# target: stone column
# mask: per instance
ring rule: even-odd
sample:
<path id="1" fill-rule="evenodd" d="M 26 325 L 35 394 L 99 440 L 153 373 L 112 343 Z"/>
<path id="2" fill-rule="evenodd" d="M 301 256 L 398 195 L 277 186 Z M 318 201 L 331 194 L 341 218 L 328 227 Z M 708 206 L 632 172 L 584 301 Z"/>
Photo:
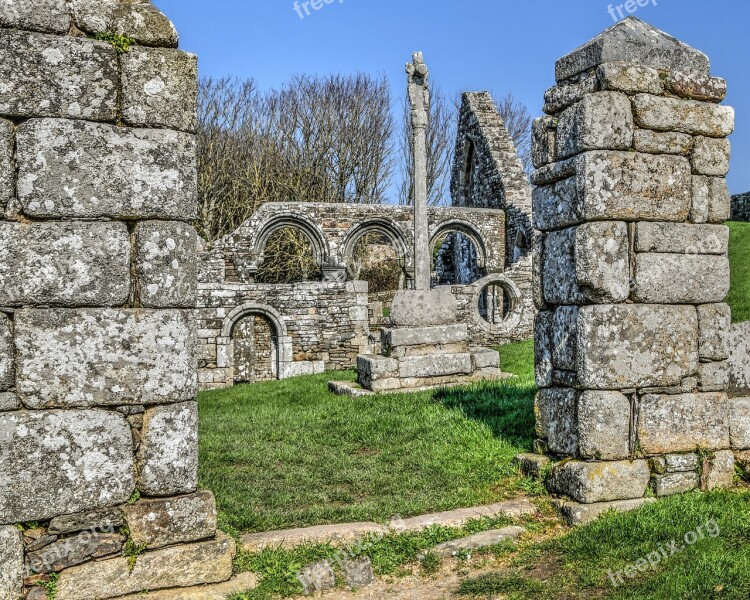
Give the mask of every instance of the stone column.
<path id="1" fill-rule="evenodd" d="M 536 360 L 539 394 L 536 403 L 538 450 L 571 459 L 554 468 L 549 483 L 551 490 L 590 507 L 567 508 L 568 515 L 578 519 L 600 513 L 612 501 L 624 501 L 622 508 L 637 506 L 651 488 L 656 496 L 731 485 L 733 472 L 726 365 L 730 308 L 723 302 L 729 288 L 728 239 L 729 196 L 725 180 L 729 164 L 729 136 L 734 126 L 734 110 L 720 105 L 726 94 L 726 81 L 711 77 L 708 57 L 638 20 L 630 17 L 556 63 L 557 85 L 545 93 L 545 115 L 534 122 L 534 221 L 541 233 L 536 252 Z"/>
<path id="2" fill-rule="evenodd" d="M 0 598 L 22 597 L 24 575 L 59 573 L 57 600 L 112 597 L 141 591 L 222 581 L 231 576 L 234 542 L 216 532 L 216 509 L 211 493 L 196 493 L 198 463 L 195 340 L 197 235 L 189 223 L 196 215 L 196 57 L 177 50 L 177 35 L 171 23 L 147 1 L 55 0 L 13 0 L 0 4 L 0 209 L 0 525 Z M 127 532 L 131 542 L 144 550 L 133 567 L 122 554 Z"/>
<path id="3" fill-rule="evenodd" d="M 408 95 L 411 108 L 412 142 L 414 165 L 414 194 L 412 199 L 414 211 L 414 234 L 415 248 L 414 253 L 415 265 L 414 290 L 429 290 L 431 274 L 431 250 L 429 246 L 429 231 L 427 207 L 427 128 L 429 120 L 430 96 L 428 81 L 429 74 L 421 52 L 415 52 L 413 58 L 413 63 L 407 63 L 406 68 L 408 79 Z"/>

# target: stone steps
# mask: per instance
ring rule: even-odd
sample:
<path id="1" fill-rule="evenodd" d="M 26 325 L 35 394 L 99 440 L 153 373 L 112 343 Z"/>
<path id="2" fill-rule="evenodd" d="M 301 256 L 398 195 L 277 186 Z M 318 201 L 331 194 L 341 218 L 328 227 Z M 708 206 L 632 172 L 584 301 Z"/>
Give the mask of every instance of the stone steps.
<path id="1" fill-rule="evenodd" d="M 479 549 L 494 546 L 508 539 L 516 539 L 526 532 L 525 528 L 517 526 L 510 526 L 502 528 L 479 533 L 463 538 L 442 543 L 435 547 L 433 550 L 439 556 L 445 558 L 457 556 L 460 553 Z"/>
<path id="2" fill-rule="evenodd" d="M 237 575 L 228 581 L 219 584 L 163 590 L 144 594 L 136 594 L 123 597 L 117 600 L 224 600 L 233 594 L 251 591 L 257 587 L 258 579 L 254 573 L 245 572 Z"/>
<path id="3" fill-rule="evenodd" d="M 246 535 L 241 538 L 242 548 L 248 552 L 258 552 L 267 547 L 291 548 L 308 543 L 323 543 L 342 544 L 351 543 L 369 534 L 378 534 L 383 535 L 390 533 L 418 532 L 434 525 L 449 527 L 460 527 L 474 519 L 504 517 L 515 518 L 535 514 L 537 510 L 526 498 L 487 505 L 423 515 L 406 519 L 393 519 L 386 527 L 370 522 L 334 525 L 328 525 L 275 531 Z"/>

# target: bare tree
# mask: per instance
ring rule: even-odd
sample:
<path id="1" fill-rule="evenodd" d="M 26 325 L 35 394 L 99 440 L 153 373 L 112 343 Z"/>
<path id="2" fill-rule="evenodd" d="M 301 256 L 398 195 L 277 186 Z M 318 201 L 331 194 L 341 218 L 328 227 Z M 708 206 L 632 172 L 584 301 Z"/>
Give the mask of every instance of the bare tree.
<path id="1" fill-rule="evenodd" d="M 427 133 L 428 205 L 450 204 L 449 190 L 452 160 L 452 153 L 455 143 L 456 130 L 455 103 L 450 102 L 438 87 L 431 89 L 430 112 Z M 403 104 L 403 124 L 399 145 L 402 168 L 402 181 L 399 191 L 399 203 L 403 205 L 412 204 L 414 177 L 414 159 L 412 145 L 412 135 L 411 110 L 406 99 Z"/>
<path id="2" fill-rule="evenodd" d="M 210 242 L 232 231 L 253 214 L 262 203 L 272 201 L 344 202 L 378 203 L 384 200 L 393 168 L 391 148 L 394 128 L 389 87 L 386 80 L 360 74 L 351 77 L 335 76 L 316 78 L 305 76 L 294 77 L 279 89 L 263 93 L 258 92 L 253 81 L 240 81 L 233 79 L 201 80 L 199 97 L 198 157 L 200 213 L 196 226 L 203 237 Z"/>
<path id="3" fill-rule="evenodd" d="M 508 92 L 504 97 L 495 102 L 499 113 L 503 120 L 507 130 L 516 147 L 518 154 L 527 173 L 533 169 L 533 165 L 531 153 L 532 132 L 531 131 L 533 120 L 527 106 L 515 98 L 512 92 Z"/>

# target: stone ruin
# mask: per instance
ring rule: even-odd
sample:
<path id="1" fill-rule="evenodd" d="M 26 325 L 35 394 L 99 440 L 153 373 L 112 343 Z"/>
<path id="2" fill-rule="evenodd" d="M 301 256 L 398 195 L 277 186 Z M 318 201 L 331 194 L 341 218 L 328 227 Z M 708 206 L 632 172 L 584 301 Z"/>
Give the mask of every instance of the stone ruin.
<path id="1" fill-rule="evenodd" d="M 565 508 L 570 516 L 593 515 L 612 506 L 629 509 L 642 503 L 650 488 L 658 497 L 696 489 L 709 490 L 732 486 L 736 453 L 750 449 L 750 406 L 747 399 L 728 398 L 730 307 L 723 302 L 729 289 L 728 234 L 730 199 L 725 179 L 729 168 L 729 136 L 734 128 L 734 109 L 720 105 L 726 94 L 726 81 L 712 76 L 707 56 L 634 18 L 628 18 L 556 63 L 556 85 L 545 93 L 545 116 L 534 121 L 534 224 L 540 232 L 535 254 L 536 348 L 538 395 L 536 403 L 538 450 L 567 458 L 553 469 L 548 487 L 574 501 Z"/>
<path id="2" fill-rule="evenodd" d="M 231 577 L 235 542 L 216 530 L 216 506 L 211 492 L 197 492 L 198 434 L 196 392 L 195 327 L 197 235 L 188 222 L 196 217 L 196 57 L 177 50 L 177 35 L 171 23 L 147 1 L 75 0 L 13 0 L 0 3 L 0 208 L 0 422 L 0 599 L 46 598 L 42 584 L 57 573 L 56 600 L 100 599 L 158 589 L 218 582 Z M 112 44 L 94 39 L 97 34 L 126 34 L 135 40 L 127 52 L 118 53 Z"/>
<path id="3" fill-rule="evenodd" d="M 733 196 L 731 204 L 731 216 L 729 220 L 743 222 L 750 222 L 750 193 L 746 193 Z"/>
<path id="4" fill-rule="evenodd" d="M 199 383 L 200 389 L 223 388 L 234 384 L 353 368 L 360 354 L 380 354 L 383 344 L 378 330 L 390 324 L 389 309 L 395 293 L 370 294 L 367 282 L 358 280 L 354 260 L 355 246 L 365 235 L 378 234 L 389 240 L 402 271 L 402 289 L 414 288 L 416 258 L 413 210 L 407 206 L 288 202 L 264 204 L 239 228 L 200 253 L 198 293 Z M 535 310 L 532 293 L 531 240 L 531 188 L 515 148 L 489 93 L 466 93 L 460 113 L 450 207 L 427 207 L 429 248 L 434 248 L 446 233 L 451 241 L 439 250 L 451 272 L 436 274 L 448 278 L 457 306 L 456 322 L 468 327 L 467 341 L 473 346 L 495 346 L 532 337 Z M 287 226 L 303 233 L 309 242 L 322 280 L 288 284 L 260 284 L 255 279 L 271 234 Z"/>
<path id="5" fill-rule="evenodd" d="M 16 0 L 0 3 L 0 208 L 0 469 L 0 599 L 43 598 L 42 584 L 56 573 L 56 600 L 101 599 L 222 581 L 231 577 L 234 541 L 216 530 L 216 508 L 211 492 L 197 492 L 196 257 L 199 239 L 188 223 L 196 217 L 196 57 L 177 51 L 177 35 L 171 23 L 146 0 Z M 562 508 L 575 517 L 641 505 L 651 486 L 658 497 L 699 487 L 708 490 L 731 485 L 735 460 L 747 462 L 750 449 L 750 358 L 747 323 L 730 326 L 726 226 L 730 203 L 725 181 L 734 113 L 722 104 L 727 84 L 711 76 L 707 57 L 635 19 L 627 19 L 557 63 L 557 85 L 546 93 L 545 113 L 534 125 L 534 299 L 539 310 L 536 320 L 538 450 L 567 459 L 552 469 L 551 490 L 573 499 Z M 423 263 L 418 283 L 395 303 L 394 328 L 383 337 L 398 363 L 409 355 L 441 360 L 464 341 L 449 339 L 456 300 L 451 289 L 428 290 Z M 516 234 L 504 238 L 520 274 L 528 268 L 522 189 L 511 207 L 511 182 L 503 180 L 503 203 Z M 498 208 L 477 200 L 487 187 L 474 176 L 495 168 L 466 152 L 458 161 L 476 193 L 456 204 Z M 136 42 L 123 54 L 94 36 L 114 33 L 132 36 Z M 468 133 L 484 99 L 465 96 L 462 114 Z M 444 327 L 438 354 L 423 354 L 425 330 Z M 508 145 L 485 137 L 487 129 L 472 141 L 500 157 Z M 419 298 L 428 300 L 431 311 L 420 310 Z"/>

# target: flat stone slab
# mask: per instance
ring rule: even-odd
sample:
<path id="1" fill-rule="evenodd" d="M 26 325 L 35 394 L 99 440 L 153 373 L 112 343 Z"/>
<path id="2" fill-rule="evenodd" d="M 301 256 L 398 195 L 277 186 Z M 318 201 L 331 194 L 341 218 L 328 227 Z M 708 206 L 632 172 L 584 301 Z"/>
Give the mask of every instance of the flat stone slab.
<path id="1" fill-rule="evenodd" d="M 56 600 L 86 600 L 111 597 L 114 589 L 118 595 L 136 594 L 142 591 L 186 587 L 211 583 L 219 583 L 229 580 L 232 574 L 232 563 L 235 553 L 234 539 L 220 533 L 216 540 L 195 544 L 174 546 L 140 555 L 132 569 L 126 556 L 85 564 L 61 571 L 57 589 Z"/>
<path id="2" fill-rule="evenodd" d="M 245 572 L 235 576 L 227 582 L 211 585 L 165 590 L 143 594 L 127 595 L 118 600 L 225 600 L 233 594 L 251 591 L 257 587 L 258 579 L 254 573 Z"/>
<path id="3" fill-rule="evenodd" d="M 462 552 L 469 551 L 494 546 L 506 540 L 518 538 L 526 532 L 525 528 L 517 526 L 510 526 L 502 528 L 479 533 L 463 538 L 442 543 L 436 546 L 433 551 L 442 557 L 450 557 L 455 556 Z"/>
<path id="4" fill-rule="evenodd" d="M 357 523 L 325 525 L 267 532 L 245 535 L 241 537 L 242 548 L 248 552 L 259 552 L 266 548 L 292 548 L 308 543 L 318 544 L 323 543 L 333 543 L 337 544 L 353 542 L 357 539 L 370 534 L 383 534 L 387 533 L 387 528 L 372 522 L 361 522 Z"/>
<path id="5" fill-rule="evenodd" d="M 424 515 L 411 518 L 391 521 L 388 526 L 396 532 L 420 531 L 435 525 L 447 527 L 460 527 L 472 520 L 483 518 L 494 518 L 503 516 L 511 518 L 517 518 L 522 516 L 536 514 L 537 508 L 526 499 L 521 499 L 475 507 Z"/>
<path id="6" fill-rule="evenodd" d="M 577 502 L 561 500 L 555 500 L 554 503 L 570 526 L 583 525 L 594 521 L 604 514 L 610 511 L 621 512 L 627 512 L 638 509 L 645 505 L 657 501 L 653 498 L 639 498 L 637 499 L 607 502 L 603 502 L 594 504 L 582 504 Z"/>
<path id="7" fill-rule="evenodd" d="M 340 396 L 360 397 L 369 396 L 377 394 L 389 394 L 422 392 L 470 385 L 479 381 L 498 381 L 513 377 L 512 374 L 498 372 L 491 374 L 478 371 L 474 375 L 466 376 L 451 376 L 452 382 L 446 382 L 436 383 L 432 385 L 419 385 L 408 387 L 395 387 L 392 389 L 383 389 L 376 392 L 367 389 L 358 383 L 352 382 L 341 382 L 333 381 L 329 382 L 329 391 Z"/>

